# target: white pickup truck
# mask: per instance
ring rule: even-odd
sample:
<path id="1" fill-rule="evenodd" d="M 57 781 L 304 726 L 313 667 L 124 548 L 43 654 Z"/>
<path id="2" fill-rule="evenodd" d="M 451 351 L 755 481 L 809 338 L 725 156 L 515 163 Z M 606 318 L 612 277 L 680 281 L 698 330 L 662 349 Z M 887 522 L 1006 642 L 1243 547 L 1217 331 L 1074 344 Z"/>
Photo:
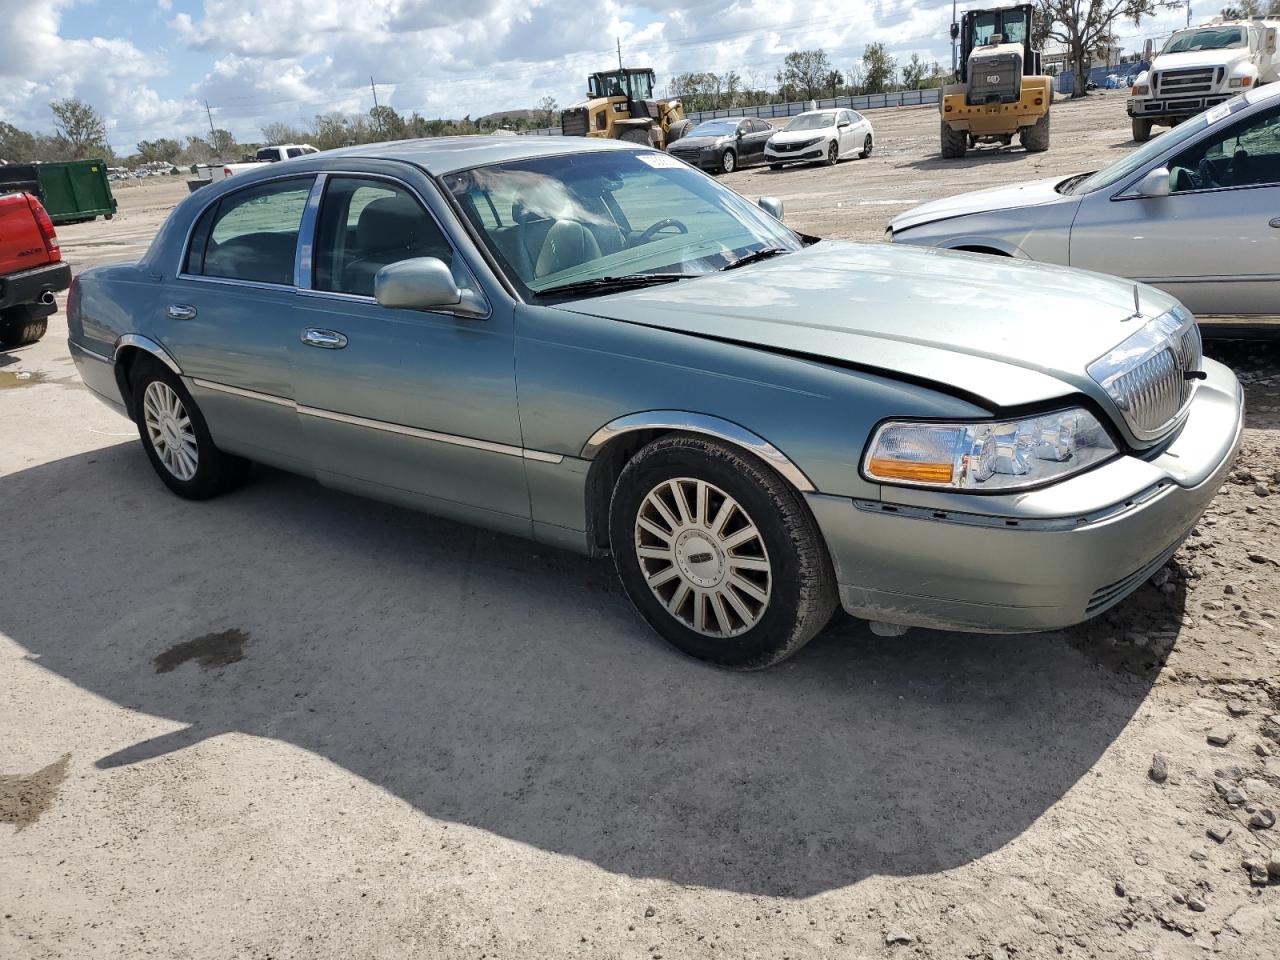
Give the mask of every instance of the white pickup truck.
<path id="1" fill-rule="evenodd" d="M 1135 79 L 1127 105 L 1134 141 L 1144 142 L 1150 138 L 1152 125 L 1170 126 L 1258 85 L 1278 79 L 1277 35 L 1280 21 L 1262 20 L 1224 20 L 1219 18 L 1200 25 L 1176 31 L 1152 61 L 1150 42 L 1144 56 L 1152 65 Z"/>
<path id="2" fill-rule="evenodd" d="M 256 152 L 255 159 L 237 163 L 200 165 L 197 169 L 197 179 L 187 181 L 191 192 L 207 184 L 256 168 L 263 164 L 283 161 L 321 152 L 311 144 L 284 144 L 259 148 Z"/>

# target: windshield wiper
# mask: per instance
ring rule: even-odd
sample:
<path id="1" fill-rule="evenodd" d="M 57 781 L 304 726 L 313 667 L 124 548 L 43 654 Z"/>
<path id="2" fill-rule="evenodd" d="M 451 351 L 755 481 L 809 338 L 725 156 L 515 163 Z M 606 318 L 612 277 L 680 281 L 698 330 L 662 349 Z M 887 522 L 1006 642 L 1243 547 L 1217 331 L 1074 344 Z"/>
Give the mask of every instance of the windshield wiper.
<path id="1" fill-rule="evenodd" d="M 1092 172 L 1086 172 L 1068 178 L 1056 185 L 1056 192 L 1065 195 L 1071 195 L 1074 188 L 1080 183 L 1092 175 Z"/>
<path id="2" fill-rule="evenodd" d="M 779 247 L 766 247 L 761 249 L 741 256 L 721 268 L 721 272 L 733 269 L 776 256 L 789 253 L 787 249 Z"/>
<path id="3" fill-rule="evenodd" d="M 537 291 L 537 295 L 585 293 L 600 293 L 671 282 L 688 278 L 690 274 L 676 273 L 639 273 L 619 276 L 608 276 L 573 282 L 547 288 Z"/>

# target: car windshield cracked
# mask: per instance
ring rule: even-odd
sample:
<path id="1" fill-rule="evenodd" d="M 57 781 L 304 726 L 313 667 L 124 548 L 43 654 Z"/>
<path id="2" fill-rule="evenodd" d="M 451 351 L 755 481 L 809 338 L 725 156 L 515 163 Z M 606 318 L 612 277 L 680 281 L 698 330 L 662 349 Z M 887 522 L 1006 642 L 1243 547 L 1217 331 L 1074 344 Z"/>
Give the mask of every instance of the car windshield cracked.
<path id="1" fill-rule="evenodd" d="M 658 153 L 609 151 L 554 158 L 535 158 L 471 169 L 446 176 L 443 181 L 511 283 L 528 297 L 553 297 L 610 292 L 621 287 L 673 281 L 714 272 L 767 255 L 800 250 L 804 243 L 795 233 L 745 199 L 683 163 Z"/>

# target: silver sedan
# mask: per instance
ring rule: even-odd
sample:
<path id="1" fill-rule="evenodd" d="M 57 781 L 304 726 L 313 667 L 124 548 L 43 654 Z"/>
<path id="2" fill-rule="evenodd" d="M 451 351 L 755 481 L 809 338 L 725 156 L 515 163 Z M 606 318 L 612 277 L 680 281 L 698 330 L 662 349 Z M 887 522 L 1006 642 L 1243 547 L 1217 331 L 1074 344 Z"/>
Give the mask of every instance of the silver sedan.
<path id="1" fill-rule="evenodd" d="M 918 206 L 892 220 L 886 235 L 894 242 L 985 252 L 1097 270 L 1163 287 L 1205 321 L 1256 331 L 1280 332 L 1280 90 L 1280 84 L 1264 86 L 1196 116 L 1098 172 L 1049 179 L 971 193 Z"/>

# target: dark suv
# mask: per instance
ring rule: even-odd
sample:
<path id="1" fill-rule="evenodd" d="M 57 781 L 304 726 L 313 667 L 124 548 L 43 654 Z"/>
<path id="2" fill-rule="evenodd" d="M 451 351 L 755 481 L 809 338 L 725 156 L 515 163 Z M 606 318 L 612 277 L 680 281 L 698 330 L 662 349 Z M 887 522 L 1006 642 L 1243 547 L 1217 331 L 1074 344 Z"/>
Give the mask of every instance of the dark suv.
<path id="1" fill-rule="evenodd" d="M 43 336 L 47 328 L 47 317 L 57 311 L 55 292 L 67 289 L 71 279 L 70 267 L 62 261 L 60 246 L 52 221 L 38 199 L 31 194 L 18 192 L 0 195 L 0 348 L 9 348 L 35 342 Z"/>

